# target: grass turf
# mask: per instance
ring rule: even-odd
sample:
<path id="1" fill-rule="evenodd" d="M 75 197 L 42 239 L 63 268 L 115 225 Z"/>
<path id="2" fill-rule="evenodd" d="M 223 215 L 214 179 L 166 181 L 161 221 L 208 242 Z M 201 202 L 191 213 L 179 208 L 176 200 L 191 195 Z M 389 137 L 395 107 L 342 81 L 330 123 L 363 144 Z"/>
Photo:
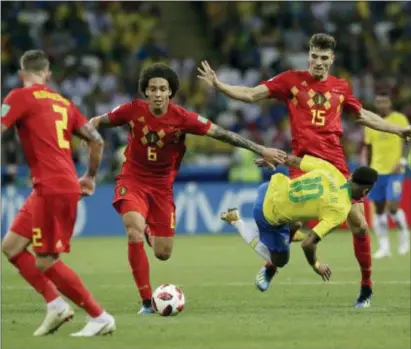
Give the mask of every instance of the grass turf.
<path id="1" fill-rule="evenodd" d="M 127 246 L 125 238 L 83 238 L 74 240 L 71 254 L 63 258 L 78 273 L 104 307 L 116 317 L 117 329 L 113 336 L 83 339 L 69 337 L 69 333 L 78 331 L 84 325 L 85 313 L 78 308 L 73 322 L 65 325 L 54 335 L 35 339 L 32 334 L 44 318 L 44 305 L 41 298 L 28 287 L 13 267 L 3 257 L 2 262 L 2 343 L 3 349 L 46 349 L 57 348 L 100 349 L 117 348 L 242 349 L 284 348 L 309 349 L 363 349 L 410 348 L 410 255 L 373 262 L 374 296 L 371 309 L 353 310 L 352 305 L 358 293 L 360 274 L 352 250 L 351 236 L 347 233 L 334 233 L 319 246 L 320 261 L 331 264 L 333 272 L 332 282 L 326 284 L 307 266 L 299 246 L 293 244 L 291 263 L 277 275 L 271 288 L 263 295 L 254 288 L 254 277 L 261 264 L 260 259 L 236 236 L 177 236 L 172 259 L 166 262 L 155 260 L 149 250 L 153 288 L 162 283 L 173 283 L 182 287 L 186 297 L 186 308 L 179 316 L 171 318 L 157 316 L 137 316 L 139 297 L 132 279 L 127 260 Z"/>

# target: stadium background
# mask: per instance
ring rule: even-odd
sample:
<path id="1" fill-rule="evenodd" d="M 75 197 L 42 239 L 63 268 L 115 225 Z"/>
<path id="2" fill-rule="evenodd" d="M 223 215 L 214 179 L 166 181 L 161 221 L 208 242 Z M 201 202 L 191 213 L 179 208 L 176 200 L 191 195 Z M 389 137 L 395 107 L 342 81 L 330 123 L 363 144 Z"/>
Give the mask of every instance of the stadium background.
<path id="1" fill-rule="evenodd" d="M 357 97 L 371 110 L 376 90 L 391 89 L 395 108 L 411 118 L 411 2 L 260 2 L 211 2 L 150 3 L 146 2 L 34 2 L 2 2 L 2 63 L 1 86 L 2 98 L 13 88 L 19 85 L 17 74 L 19 57 L 25 49 L 43 48 L 52 59 L 53 80 L 51 87 L 73 100 L 88 117 L 104 113 L 136 96 L 139 71 L 154 61 L 166 61 L 180 74 L 181 90 L 174 102 L 193 110 L 221 125 L 261 143 L 290 150 L 290 135 L 286 109 L 282 104 L 265 103 L 252 105 L 231 101 L 207 88 L 196 79 L 196 68 L 201 59 L 208 59 L 223 81 L 233 84 L 254 85 L 287 69 L 305 69 L 308 37 L 314 32 L 325 31 L 335 35 L 338 41 L 336 65 L 333 72 L 349 80 Z M 244 164 L 244 153 L 235 151 L 230 147 L 206 137 L 192 137 L 188 138 L 188 151 L 176 184 L 177 232 L 188 233 L 229 231 L 218 219 L 219 212 L 226 207 L 239 206 L 246 218 L 250 218 L 250 209 L 260 180 L 269 176 L 268 172 L 257 174 Z M 127 129 L 104 130 L 106 142 L 105 158 L 96 195 L 81 202 L 76 234 L 99 235 L 123 234 L 122 224 L 111 206 L 113 179 L 119 168 L 127 135 Z M 27 167 L 15 134 L 9 133 L 2 141 L 2 235 L 29 192 L 30 181 Z M 344 144 L 351 169 L 358 165 L 363 130 L 345 116 L 343 120 L 345 131 Z M 87 151 L 74 142 L 73 146 L 76 165 L 81 173 L 87 158 Z M 409 173 L 403 196 L 404 207 L 411 223 L 411 181 Z M 246 176 L 239 178 L 239 169 Z"/>

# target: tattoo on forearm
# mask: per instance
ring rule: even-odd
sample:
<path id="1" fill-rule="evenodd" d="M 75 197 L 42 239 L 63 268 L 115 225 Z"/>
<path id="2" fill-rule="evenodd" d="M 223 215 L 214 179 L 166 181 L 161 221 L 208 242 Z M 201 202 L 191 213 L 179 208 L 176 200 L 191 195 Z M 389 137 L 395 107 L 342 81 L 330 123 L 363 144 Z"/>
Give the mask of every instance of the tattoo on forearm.
<path id="1" fill-rule="evenodd" d="M 80 137 L 80 138 L 89 142 L 95 142 L 99 143 L 102 142 L 102 138 L 98 131 L 93 127 L 89 124 L 86 124 L 74 132 L 76 133 L 75 134 Z"/>
<path id="2" fill-rule="evenodd" d="M 257 154 L 262 155 L 264 147 L 253 142 L 233 132 L 224 129 L 216 125 L 212 125 L 211 131 L 208 135 L 213 138 L 221 141 L 227 143 L 231 144 L 235 146 L 247 149 Z"/>

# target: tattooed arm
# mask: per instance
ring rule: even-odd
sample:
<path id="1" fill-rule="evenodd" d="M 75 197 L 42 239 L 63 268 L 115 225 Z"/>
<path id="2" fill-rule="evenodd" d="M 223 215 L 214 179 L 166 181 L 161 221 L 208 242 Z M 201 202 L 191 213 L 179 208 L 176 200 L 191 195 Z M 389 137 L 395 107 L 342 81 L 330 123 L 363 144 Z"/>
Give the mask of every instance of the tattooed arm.
<path id="1" fill-rule="evenodd" d="M 86 172 L 85 176 L 93 178 L 96 176 L 102 159 L 104 145 L 104 141 L 98 131 L 89 123 L 88 123 L 74 131 L 74 134 L 78 136 L 88 144 L 89 148 L 89 155 L 88 168 Z"/>
<path id="2" fill-rule="evenodd" d="M 216 124 L 212 124 L 206 134 L 208 136 L 223 142 L 231 144 L 231 145 L 249 150 L 265 158 L 266 160 L 274 165 L 278 163 L 284 163 L 286 153 L 280 150 L 272 148 L 267 148 L 261 145 L 255 143 L 233 132 L 224 129 Z"/>

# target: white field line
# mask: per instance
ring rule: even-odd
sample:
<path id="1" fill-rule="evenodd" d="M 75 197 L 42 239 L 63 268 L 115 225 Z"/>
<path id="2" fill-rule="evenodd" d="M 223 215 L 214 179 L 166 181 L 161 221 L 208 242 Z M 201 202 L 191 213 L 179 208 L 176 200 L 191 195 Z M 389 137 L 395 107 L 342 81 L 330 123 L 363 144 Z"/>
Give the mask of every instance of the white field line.
<path id="1" fill-rule="evenodd" d="M 323 286 L 324 284 L 333 285 L 355 285 L 359 284 L 359 281 L 330 281 L 326 283 L 319 281 L 311 281 L 307 280 L 299 281 L 291 281 L 274 281 L 272 285 L 305 286 Z M 191 284 L 184 283 L 182 284 L 178 284 L 178 286 L 183 287 L 217 287 L 221 286 L 238 287 L 245 287 L 254 285 L 253 280 L 249 282 L 233 282 L 219 283 L 207 282 L 199 284 L 195 283 Z M 114 289 L 135 288 L 135 285 L 131 284 L 107 284 L 93 285 L 93 289 L 101 288 L 108 289 Z M 373 284 L 376 285 L 411 285 L 411 280 L 388 280 L 386 281 L 374 281 Z M 12 286 L 2 285 L 1 290 L 19 290 L 32 289 L 28 286 Z"/>

